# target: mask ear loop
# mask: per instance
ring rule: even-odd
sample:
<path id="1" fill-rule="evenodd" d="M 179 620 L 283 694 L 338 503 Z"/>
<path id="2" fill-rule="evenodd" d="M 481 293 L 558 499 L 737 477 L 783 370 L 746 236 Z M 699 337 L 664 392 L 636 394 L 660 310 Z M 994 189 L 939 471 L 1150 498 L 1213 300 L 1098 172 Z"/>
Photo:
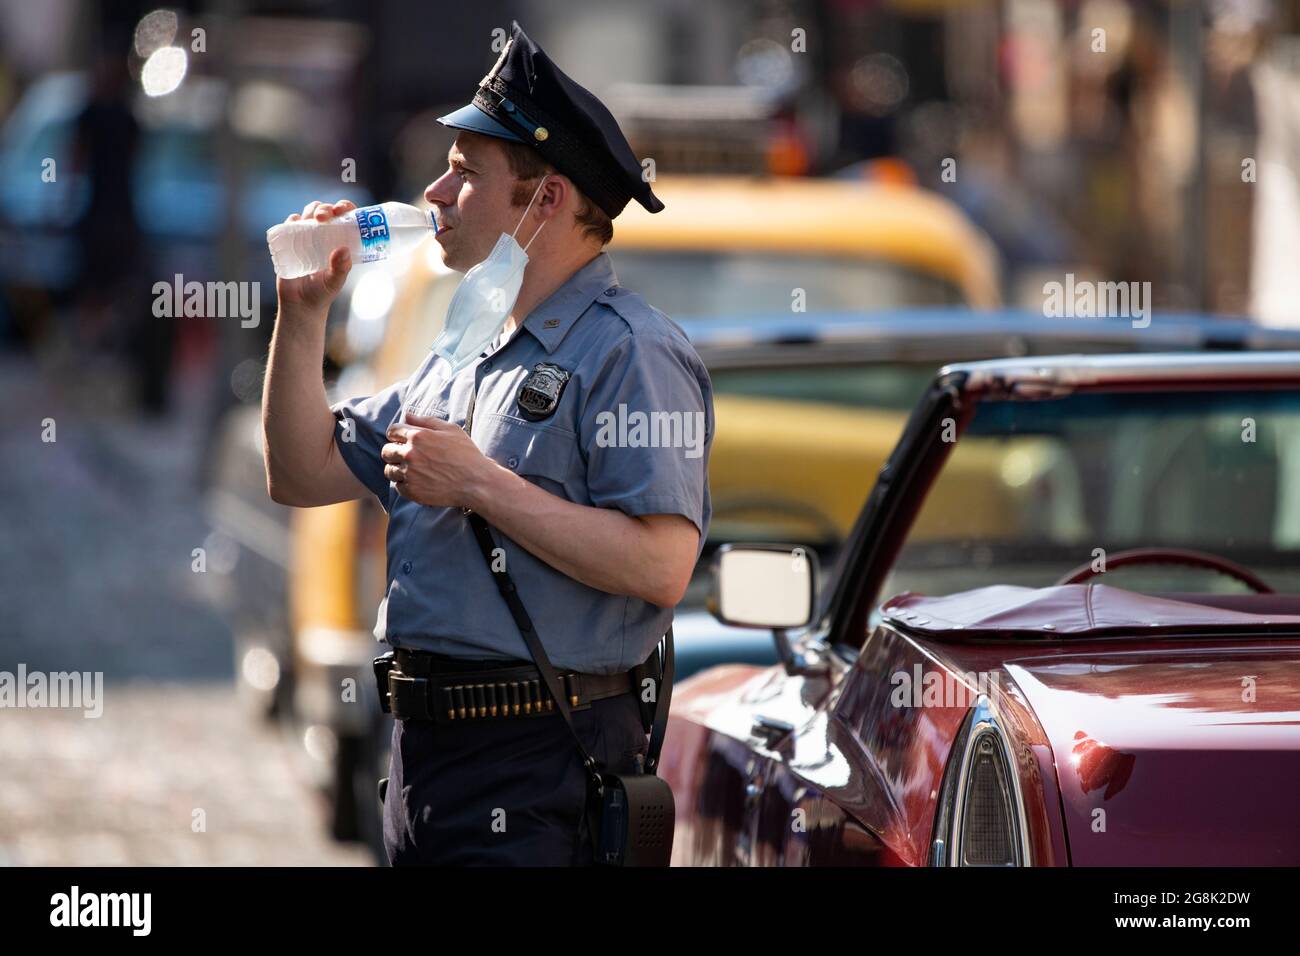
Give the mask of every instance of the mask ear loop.
<path id="1" fill-rule="evenodd" d="M 543 185 L 547 182 L 544 176 L 531 198 L 525 210 L 511 235 L 514 238 L 531 208 L 532 204 Z M 545 224 L 544 220 L 527 244 L 523 246 L 523 251 L 527 251 Z"/>

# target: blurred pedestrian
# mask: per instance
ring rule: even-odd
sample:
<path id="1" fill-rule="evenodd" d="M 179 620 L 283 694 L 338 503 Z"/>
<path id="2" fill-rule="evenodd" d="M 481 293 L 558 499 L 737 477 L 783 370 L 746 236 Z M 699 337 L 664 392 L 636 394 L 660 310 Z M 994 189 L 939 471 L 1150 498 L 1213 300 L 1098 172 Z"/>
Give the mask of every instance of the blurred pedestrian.
<path id="1" fill-rule="evenodd" d="M 153 317 L 147 301 L 149 255 L 136 212 L 134 179 L 141 132 L 131 106 L 126 44 L 115 39 L 103 44 L 94 66 L 89 100 L 74 122 L 72 152 L 74 171 L 84 177 L 89 198 L 73 227 L 78 250 L 79 270 L 75 293 L 74 346 L 85 353 L 123 351 L 143 411 L 152 414 L 164 412 L 175 329 L 171 322 Z"/>

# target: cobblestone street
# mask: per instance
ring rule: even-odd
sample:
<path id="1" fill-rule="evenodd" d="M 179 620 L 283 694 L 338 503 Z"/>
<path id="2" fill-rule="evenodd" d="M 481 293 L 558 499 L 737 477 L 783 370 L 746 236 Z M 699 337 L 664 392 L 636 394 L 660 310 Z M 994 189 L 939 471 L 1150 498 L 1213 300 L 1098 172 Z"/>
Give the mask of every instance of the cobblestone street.
<path id="1" fill-rule="evenodd" d="M 301 746 L 286 730 L 255 718 L 235 696 L 231 631 L 211 599 L 212 585 L 192 569 L 192 552 L 209 534 L 199 502 L 197 463 L 209 430 L 202 413 L 202 391 L 192 382 L 181 389 L 174 413 L 157 423 L 139 420 L 120 398 L 121 382 L 109 366 L 38 370 L 29 360 L 6 355 L 0 358 L 0 484 L 0 672 L 103 672 L 102 717 L 88 718 L 78 709 L 0 707 L 0 865 L 216 864 L 365 865 L 371 861 L 364 847 L 330 840 Z M 42 442 L 43 420 L 54 419 L 57 440 Z"/>
<path id="2" fill-rule="evenodd" d="M 0 712 L 0 851 L 0 865 L 318 865 L 369 864 L 369 857 L 359 845 L 331 842 L 293 740 L 269 726 L 257 727 L 239 708 L 229 684 L 107 684 L 103 717 L 86 720 L 79 711 L 49 709 Z"/>

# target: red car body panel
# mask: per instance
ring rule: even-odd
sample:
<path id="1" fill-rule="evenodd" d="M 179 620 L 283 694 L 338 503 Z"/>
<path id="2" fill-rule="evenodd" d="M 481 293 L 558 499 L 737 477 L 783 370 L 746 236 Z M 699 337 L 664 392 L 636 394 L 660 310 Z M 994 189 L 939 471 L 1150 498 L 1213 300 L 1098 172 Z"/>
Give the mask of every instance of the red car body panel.
<path id="1" fill-rule="evenodd" d="M 905 597 L 886 602 L 886 615 L 852 663 L 833 657 L 825 677 L 788 676 L 783 668 L 723 667 L 699 674 L 675 692 L 663 773 L 678 798 L 678 823 L 673 862 L 682 865 L 924 865 L 929 862 L 938 797 L 952 747 L 977 692 L 988 693 L 1012 741 L 1034 865 L 1300 864 L 1300 643 L 1272 637 L 1195 638 L 1152 631 L 1115 640 L 1083 633 L 1043 640 L 1042 633 L 987 639 L 978 623 L 963 631 L 923 610 L 957 600 Z M 1102 593 L 1093 610 L 1130 635 L 1134 621 L 1104 616 L 1113 598 L 1139 614 L 1161 603 L 1138 594 L 1078 585 L 1034 592 L 1038 600 L 1072 603 L 1085 590 Z M 1169 627 L 1212 626 L 1230 617 L 1239 635 L 1250 615 L 1167 601 Z M 1004 614 L 1007 595 L 971 592 L 966 622 L 991 609 L 1001 623 L 1045 621 L 1027 604 L 1018 616 Z M 897 674 L 906 674 L 950 697 L 916 706 L 897 706 Z M 766 740 L 754 732 L 759 717 L 795 728 L 782 739 Z M 1254 703 L 1242 701 L 1244 677 L 1253 678 Z M 905 608 L 918 623 L 908 625 L 890 615 Z M 1068 632 L 1075 618 L 1063 612 L 1057 625 Z"/>
<path id="2" fill-rule="evenodd" d="M 1300 645 L 1254 641 L 1225 648 L 1222 643 L 1181 641 L 1165 646 L 1110 648 L 1010 663 L 1008 668 L 1052 740 L 1067 822 L 1072 861 L 1078 865 L 1300 865 Z"/>

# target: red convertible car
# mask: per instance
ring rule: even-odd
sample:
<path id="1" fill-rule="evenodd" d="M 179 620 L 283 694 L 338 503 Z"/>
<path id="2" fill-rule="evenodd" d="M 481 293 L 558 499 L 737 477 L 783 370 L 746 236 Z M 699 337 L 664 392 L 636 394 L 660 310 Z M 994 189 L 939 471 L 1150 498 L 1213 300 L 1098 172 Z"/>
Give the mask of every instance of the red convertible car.
<path id="1" fill-rule="evenodd" d="M 726 546 L 717 553 L 711 610 L 725 624 L 772 628 L 781 663 L 771 668 L 732 664 L 703 671 L 676 688 L 661 771 L 674 789 L 678 810 L 673 859 L 676 865 L 1036 866 L 1041 865 L 1300 865 L 1300 352 L 1031 358 L 952 365 L 939 372 L 881 473 L 837 565 L 822 581 L 811 550 L 790 545 Z M 1000 481 L 969 481 L 993 462 Z"/>

